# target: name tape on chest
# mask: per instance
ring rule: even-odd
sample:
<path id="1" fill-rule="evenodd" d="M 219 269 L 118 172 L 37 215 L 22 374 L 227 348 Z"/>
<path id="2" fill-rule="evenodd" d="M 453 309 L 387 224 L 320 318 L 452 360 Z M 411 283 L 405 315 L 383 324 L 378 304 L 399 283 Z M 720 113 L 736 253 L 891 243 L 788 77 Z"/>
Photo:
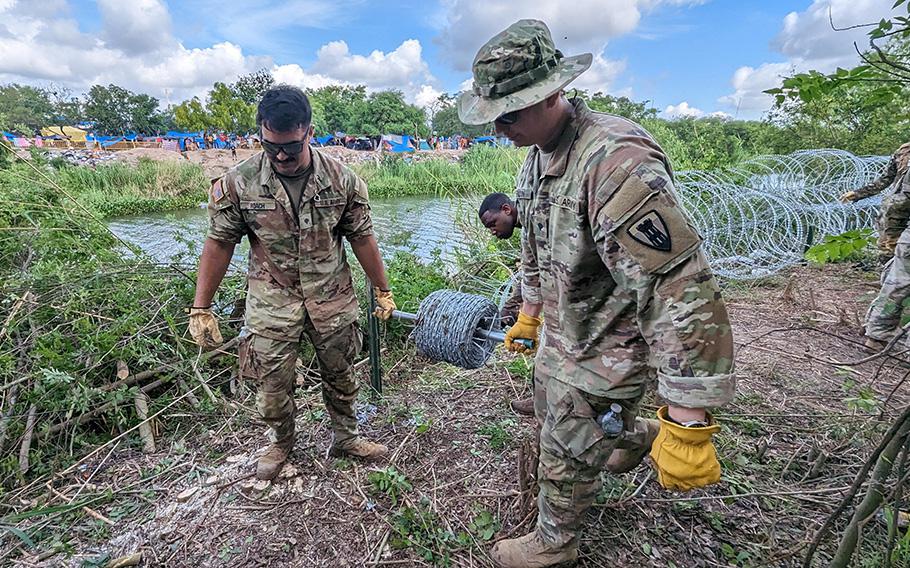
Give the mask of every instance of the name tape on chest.
<path id="1" fill-rule="evenodd" d="M 269 210 L 274 210 L 276 207 L 276 203 L 273 201 L 241 201 L 240 206 L 242 210 L 260 211 Z"/>

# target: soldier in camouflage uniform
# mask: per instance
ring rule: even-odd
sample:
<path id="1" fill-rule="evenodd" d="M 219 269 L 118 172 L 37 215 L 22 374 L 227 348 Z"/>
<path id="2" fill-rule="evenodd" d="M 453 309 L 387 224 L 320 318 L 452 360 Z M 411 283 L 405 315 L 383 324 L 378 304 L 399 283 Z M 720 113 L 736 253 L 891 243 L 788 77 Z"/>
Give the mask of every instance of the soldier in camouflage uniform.
<path id="1" fill-rule="evenodd" d="M 358 388 L 351 365 L 361 345 L 357 301 L 341 236 L 345 237 L 374 287 L 379 305 L 376 315 L 387 320 L 395 306 L 373 232 L 366 184 L 344 165 L 308 145 L 312 134 L 310 104 L 303 92 L 291 86 L 276 86 L 265 93 L 258 107 L 257 117 L 263 151 L 237 165 L 213 184 L 208 205 L 210 226 L 200 262 L 194 305 L 190 311 L 190 333 L 200 346 L 211 349 L 223 340 L 209 305 L 227 269 L 236 244 L 246 235 L 250 242 L 248 293 L 239 353 L 241 375 L 257 384 L 256 410 L 271 429 L 272 444 L 258 460 L 256 476 L 261 480 L 277 477 L 295 442 L 294 368 L 300 342 L 305 335 L 315 347 L 323 389 L 323 399 L 330 415 L 334 437 L 330 453 L 372 459 L 386 455 L 386 447 L 360 437 L 354 409 Z"/>
<path id="2" fill-rule="evenodd" d="M 844 203 L 852 203 L 876 195 L 897 184 L 907 171 L 910 160 L 910 143 L 905 143 L 897 149 L 891 157 L 884 173 L 872 182 L 854 191 L 848 191 L 839 198 Z M 877 222 L 879 231 L 879 246 L 882 251 L 890 255 L 894 253 L 898 237 L 902 231 L 887 230 L 883 227 L 890 225 L 894 226 L 893 220 L 890 222 L 881 214 Z M 885 212 L 889 207 L 889 201 L 893 198 L 889 195 L 883 198 L 881 213 Z"/>
<path id="3" fill-rule="evenodd" d="M 497 239 L 509 239 L 513 234 L 516 227 L 520 228 L 515 204 L 508 196 L 502 193 L 493 193 L 486 196 L 480 205 L 478 213 L 481 222 Z M 516 323 L 522 302 L 520 272 L 513 280 L 509 296 L 500 311 L 500 319 L 503 327 L 510 327 Z M 510 406 L 516 413 L 527 416 L 534 416 L 534 402 L 532 397 L 511 400 Z M 533 385 L 533 377 L 531 383 Z"/>
<path id="4" fill-rule="evenodd" d="M 906 169 L 897 183 L 896 191 L 883 201 L 879 219 L 880 242 L 883 238 L 894 242 L 893 257 L 885 266 L 882 276 L 880 292 L 869 308 L 865 320 L 866 347 L 875 350 L 880 350 L 891 340 L 898 331 L 902 314 L 910 296 L 910 230 L 907 225 L 910 220 L 910 169 Z"/>
<path id="5" fill-rule="evenodd" d="M 567 100 L 562 89 L 591 65 L 591 54 L 567 57 L 557 50 L 544 22 L 523 19 L 490 39 L 473 60 L 473 91 L 462 94 L 458 102 L 459 118 L 468 125 L 495 122 L 497 132 L 530 149 L 517 180 L 517 201 L 522 230 L 523 305 L 516 324 L 507 332 L 506 347 L 521 351 L 515 337 L 540 337 L 536 365 L 535 410 L 541 423 L 537 529 L 524 537 L 501 541 L 492 549 L 492 558 L 500 567 L 542 567 L 574 564 L 583 521 L 601 486 L 601 472 L 614 449 L 619 452 L 615 471 L 635 467 L 649 450 L 661 485 L 682 491 L 718 482 L 721 470 L 711 438 L 720 429 L 705 408 L 726 404 L 734 396 L 733 345 L 730 324 L 718 287 L 702 251 L 701 240 L 676 200 L 672 170 L 664 152 L 643 128 L 623 118 L 590 111 L 582 100 Z M 657 412 L 658 421 L 636 419 L 636 410 L 651 375 L 657 375 L 658 394 L 669 403 Z M 611 438 L 597 421 L 617 404 L 626 430 Z"/>

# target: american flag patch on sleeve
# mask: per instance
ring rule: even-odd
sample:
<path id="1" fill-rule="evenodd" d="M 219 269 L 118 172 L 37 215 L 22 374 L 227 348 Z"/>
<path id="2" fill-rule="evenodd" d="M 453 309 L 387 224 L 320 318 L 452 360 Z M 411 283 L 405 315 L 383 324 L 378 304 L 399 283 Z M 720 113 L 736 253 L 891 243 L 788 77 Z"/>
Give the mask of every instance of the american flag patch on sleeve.
<path id="1" fill-rule="evenodd" d="M 218 179 L 212 186 L 211 194 L 214 202 L 217 202 L 224 198 L 225 194 L 223 187 L 222 179 Z"/>

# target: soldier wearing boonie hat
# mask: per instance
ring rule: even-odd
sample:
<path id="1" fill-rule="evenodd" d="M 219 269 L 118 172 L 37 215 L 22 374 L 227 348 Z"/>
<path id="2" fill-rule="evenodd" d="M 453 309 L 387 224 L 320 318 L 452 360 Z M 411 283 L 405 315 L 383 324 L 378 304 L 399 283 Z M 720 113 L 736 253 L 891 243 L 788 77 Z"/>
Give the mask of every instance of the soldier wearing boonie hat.
<path id="1" fill-rule="evenodd" d="M 703 253 L 700 238 L 676 199 L 672 170 L 666 154 L 642 127 L 623 118 L 589 110 L 582 100 L 568 100 L 561 90 L 591 66 L 592 54 L 567 57 L 556 49 L 546 24 L 536 20 L 520 20 L 483 45 L 473 62 L 474 86 L 457 101 L 460 119 L 468 125 L 494 122 L 497 132 L 530 149 L 516 181 L 516 200 L 521 228 L 523 305 L 516 324 L 507 332 L 506 348 L 523 351 L 516 337 L 539 339 L 535 365 L 535 413 L 540 424 L 538 522 L 531 534 L 497 543 L 490 554 L 497 566 L 521 568 L 573 565 L 577 560 L 579 537 L 585 516 L 601 487 L 601 472 L 621 473 L 636 468 L 649 451 L 662 486 L 684 491 L 718 482 L 721 470 L 711 438 L 720 429 L 706 408 L 727 404 L 735 393 L 732 333 L 720 291 Z M 656 374 L 659 395 L 667 402 L 652 421 L 635 417 L 646 385 Z"/>

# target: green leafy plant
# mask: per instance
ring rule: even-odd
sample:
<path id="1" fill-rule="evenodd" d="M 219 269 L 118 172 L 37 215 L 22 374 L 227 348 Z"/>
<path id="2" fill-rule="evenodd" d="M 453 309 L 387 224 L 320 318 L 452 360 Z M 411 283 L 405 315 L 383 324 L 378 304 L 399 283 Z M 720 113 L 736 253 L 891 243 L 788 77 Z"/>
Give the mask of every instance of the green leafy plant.
<path id="1" fill-rule="evenodd" d="M 478 428 L 478 434 L 488 439 L 490 447 L 495 450 L 501 450 L 512 441 L 512 431 L 517 424 L 511 419 L 506 419 L 497 422 L 485 424 Z"/>
<path id="2" fill-rule="evenodd" d="M 825 264 L 831 262 L 841 262 L 860 259 L 865 251 L 876 243 L 871 229 L 857 229 L 833 236 L 825 236 L 822 242 L 811 247 L 805 254 L 806 259 L 817 264 Z"/>
<path id="3" fill-rule="evenodd" d="M 468 525 L 469 530 L 479 539 L 483 541 L 490 541 L 496 533 L 501 529 L 501 524 L 497 518 L 489 511 L 485 509 L 479 509 L 474 517 Z"/>
<path id="4" fill-rule="evenodd" d="M 397 549 L 411 549 L 424 560 L 438 566 L 451 566 L 451 552 L 469 546 L 472 538 L 466 533 L 460 533 L 456 535 L 451 531 L 443 527 L 430 505 L 428 499 L 424 496 L 416 507 L 404 507 L 393 516 L 392 521 L 393 534 L 389 540 L 390 545 Z"/>
<path id="5" fill-rule="evenodd" d="M 412 489 L 412 486 L 404 474 L 400 473 L 394 467 L 390 466 L 382 469 L 370 472 L 367 476 L 368 481 L 372 484 L 372 487 L 375 492 L 385 494 L 391 498 L 393 504 L 397 505 L 398 501 L 402 494 Z"/>

